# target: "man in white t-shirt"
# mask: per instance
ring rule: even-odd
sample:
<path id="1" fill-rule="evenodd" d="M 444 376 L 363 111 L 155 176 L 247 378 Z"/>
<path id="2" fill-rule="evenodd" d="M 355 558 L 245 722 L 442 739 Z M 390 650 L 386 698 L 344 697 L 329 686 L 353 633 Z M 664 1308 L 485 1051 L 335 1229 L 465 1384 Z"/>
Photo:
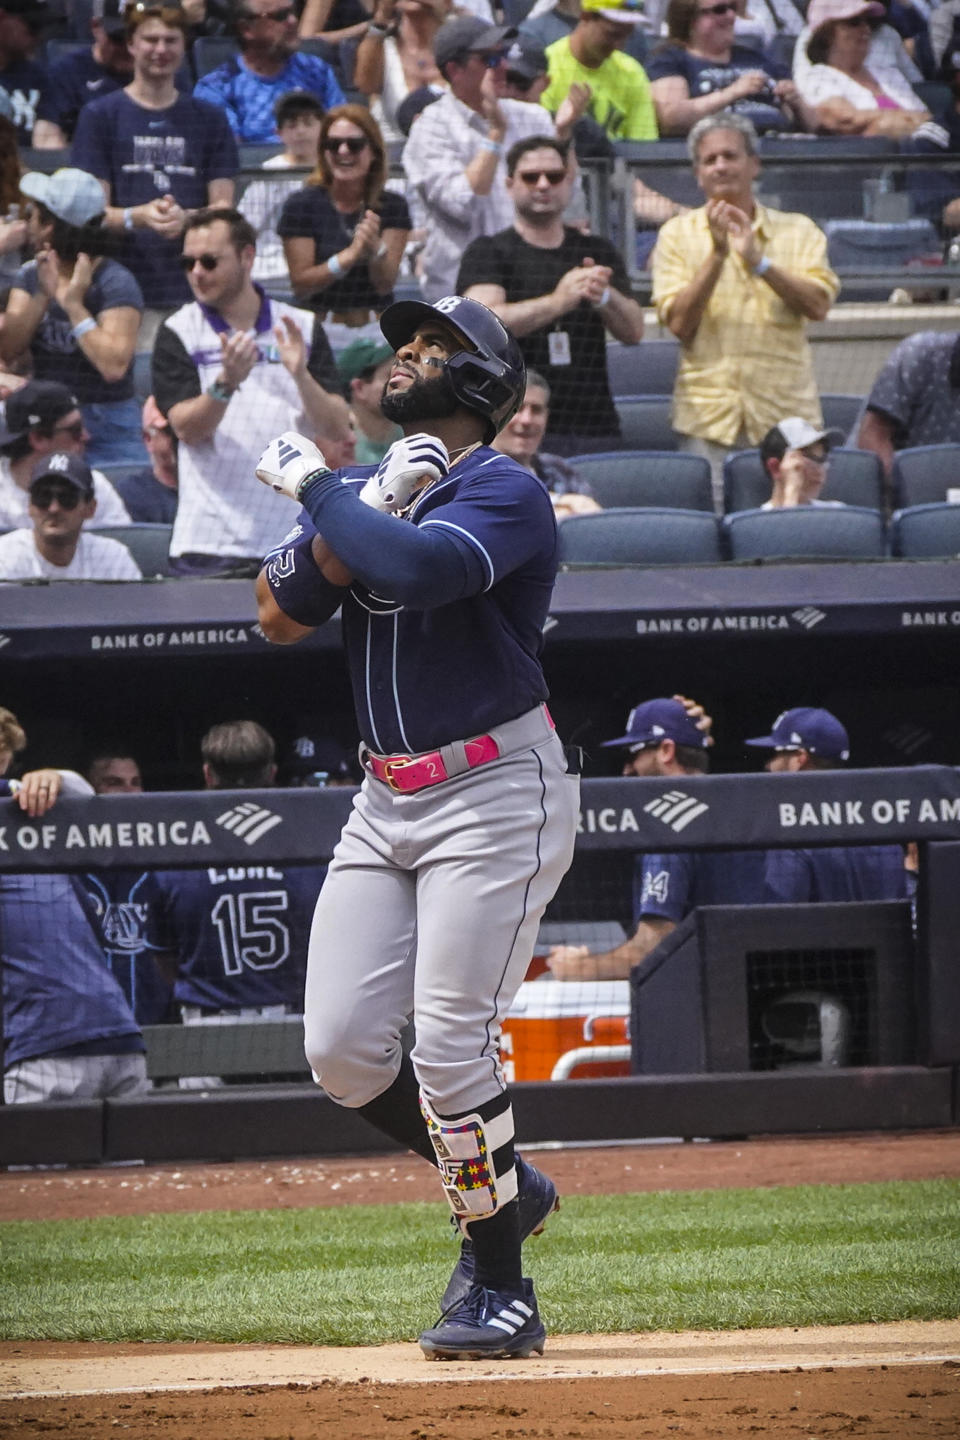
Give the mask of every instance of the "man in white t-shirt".
<path id="1" fill-rule="evenodd" d="M 40 460 L 29 486 L 29 511 L 33 529 L 15 529 L 0 538 L 0 580 L 138 580 L 143 576 L 125 545 L 106 537 L 83 532 L 83 522 L 92 519 L 96 509 L 93 473 L 79 456 L 59 451 Z"/>
<path id="2" fill-rule="evenodd" d="M 843 508 L 842 501 L 826 501 L 819 498 L 828 474 L 830 447 L 844 439 L 838 430 L 818 429 L 800 416 L 787 417 L 770 429 L 763 438 L 760 448 L 761 463 L 772 484 L 771 498 L 760 507 L 765 510 L 803 506 L 822 508 Z"/>
<path id="3" fill-rule="evenodd" d="M 29 528 L 32 522 L 29 510 L 28 491 L 38 460 L 57 451 L 83 457 L 89 437 L 77 399 L 65 385 L 53 381 L 31 380 L 8 396 L 3 406 L 0 430 L 0 528 Z M 130 524 L 130 517 L 120 497 L 104 475 L 93 470 L 94 493 L 97 503 L 97 523 L 103 525 Z"/>

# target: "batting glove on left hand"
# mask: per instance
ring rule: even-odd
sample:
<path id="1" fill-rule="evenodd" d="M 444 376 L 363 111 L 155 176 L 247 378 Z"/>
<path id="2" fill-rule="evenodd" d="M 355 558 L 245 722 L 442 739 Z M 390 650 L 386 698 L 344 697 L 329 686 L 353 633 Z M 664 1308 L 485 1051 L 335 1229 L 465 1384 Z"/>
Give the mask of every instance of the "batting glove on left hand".
<path id="1" fill-rule="evenodd" d="M 449 454 L 443 442 L 436 437 L 425 433 L 400 438 L 392 444 L 374 475 L 369 478 L 361 490 L 359 498 L 365 503 L 381 511 L 393 512 L 405 505 L 419 482 L 426 480 L 436 481 L 444 477 L 450 469 Z"/>
<path id="2" fill-rule="evenodd" d="M 330 469 L 320 449 L 308 439 L 294 431 L 288 429 L 270 443 L 262 454 L 256 468 L 256 475 L 259 481 L 299 502 L 301 485 L 305 480 Z"/>

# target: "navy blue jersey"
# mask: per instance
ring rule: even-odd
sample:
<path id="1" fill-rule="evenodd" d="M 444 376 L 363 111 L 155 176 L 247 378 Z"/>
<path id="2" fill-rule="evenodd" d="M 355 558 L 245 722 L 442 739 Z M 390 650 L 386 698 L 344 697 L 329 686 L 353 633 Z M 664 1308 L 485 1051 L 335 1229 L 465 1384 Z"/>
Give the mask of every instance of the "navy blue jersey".
<path id="1" fill-rule="evenodd" d="M 813 848 L 806 850 L 771 850 L 767 856 L 766 879 L 771 899 L 780 903 L 815 901 L 828 902 L 906 900 L 910 895 L 902 848 L 896 845 L 866 845 L 862 846 Z"/>
<path id="2" fill-rule="evenodd" d="M 549 696 L 539 658 L 557 565 L 557 532 L 552 506 L 544 483 L 508 457 L 483 445 L 456 465 L 449 476 L 419 493 L 404 522 L 357 503 L 336 477 L 310 484 L 325 487 L 319 503 L 307 495 L 305 504 L 323 515 L 319 526 L 307 514 L 276 555 L 319 528 L 356 578 L 348 591 L 326 585 L 318 573 L 318 592 L 327 591 L 331 614 L 342 600 L 342 623 L 359 729 L 366 744 L 377 753 L 418 753 L 483 732 L 533 709 Z M 373 474 L 373 466 L 337 473 L 348 481 Z"/>
<path id="3" fill-rule="evenodd" d="M 80 879 L 85 889 L 106 964 L 118 981 L 139 1025 L 161 1024 L 171 1019 L 172 985 L 162 974 L 156 962 L 155 952 L 149 940 L 149 907 L 145 892 L 149 872 L 133 868 L 121 867 L 85 874 Z"/>
<path id="4" fill-rule="evenodd" d="M 144 888 L 144 897 L 151 909 L 151 941 L 157 948 L 175 953 L 180 967 L 174 990 L 177 1003 L 218 1011 L 279 1004 L 302 1011 L 307 944 L 316 900 L 326 872 L 326 866 L 212 866 L 207 869 L 153 872 Z"/>
<path id="5" fill-rule="evenodd" d="M 721 852 L 697 851 L 642 855 L 636 862 L 634 880 L 634 922 L 646 917 L 664 918 L 678 923 L 694 908 L 705 905 L 752 905 L 766 903 L 772 898 L 767 892 L 765 881 L 766 850 L 746 850 Z"/>
<path id="6" fill-rule="evenodd" d="M 72 148 L 72 164 L 109 183 L 111 204 L 130 208 L 171 195 L 183 209 L 197 209 L 207 205 L 209 181 L 236 176 L 239 166 L 236 143 L 222 110 L 183 94 L 164 110 L 146 109 L 120 90 L 87 104 L 80 112 Z M 128 239 L 120 258 L 136 277 L 148 306 L 174 306 L 193 298 L 178 262 L 182 247 L 179 239 L 168 240 L 147 228 L 138 228 Z"/>
<path id="7" fill-rule="evenodd" d="M 0 968 L 2 972 L 4 1069 L 20 1061 L 80 1046 L 92 1053 L 100 1041 L 107 1052 L 145 1049 L 137 1025 L 120 985 L 104 964 L 102 950 L 91 925 L 79 881 L 61 874 L 12 874 L 0 876 Z"/>
<path id="8" fill-rule="evenodd" d="M 42 104 L 50 89 L 50 78 L 46 70 L 33 59 L 21 58 L 8 63 L 0 72 L 0 85 L 8 94 L 12 108 L 11 123 L 17 128 L 17 138 L 20 145 L 29 147 L 32 143 L 33 128 Z"/>

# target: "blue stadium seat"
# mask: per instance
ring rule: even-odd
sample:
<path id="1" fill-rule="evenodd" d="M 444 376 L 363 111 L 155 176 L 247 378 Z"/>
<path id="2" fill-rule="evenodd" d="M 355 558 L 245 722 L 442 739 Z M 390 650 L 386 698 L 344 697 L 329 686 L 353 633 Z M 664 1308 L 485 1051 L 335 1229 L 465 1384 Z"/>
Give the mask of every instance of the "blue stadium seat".
<path id="1" fill-rule="evenodd" d="M 946 502 L 948 489 L 960 488 L 960 443 L 944 443 L 907 448 L 895 454 L 892 472 L 893 488 L 897 504 L 903 508 Z"/>
<path id="2" fill-rule="evenodd" d="M 604 508 L 621 507 L 657 507 L 709 511 L 713 510 L 709 463 L 704 457 L 667 451 L 616 451 L 571 457 L 569 462 L 589 484 L 594 497 Z"/>
<path id="3" fill-rule="evenodd" d="M 227 60 L 239 54 L 239 42 L 235 36 L 200 36 L 193 43 L 191 51 L 191 61 L 197 80 L 218 67 Z"/>
<path id="4" fill-rule="evenodd" d="M 672 395 L 679 357 L 679 343 L 672 339 L 643 340 L 635 346 L 612 343 L 607 344 L 607 367 L 610 390 L 614 398 L 635 396 Z"/>
<path id="5" fill-rule="evenodd" d="M 631 508 L 627 507 L 566 519 L 559 525 L 560 559 L 562 564 L 646 565 L 700 563 L 718 563 L 721 559 L 719 527 L 714 515 L 692 510 L 665 508 Z"/>
<path id="6" fill-rule="evenodd" d="M 172 526 L 168 524 L 139 522 L 121 526 L 91 527 L 91 532 L 122 542 L 128 549 L 139 566 L 144 577 L 149 578 L 168 575 L 168 559 L 172 530 Z"/>
<path id="7" fill-rule="evenodd" d="M 822 224 L 828 240 L 828 258 L 832 266 L 860 271 L 895 268 L 924 255 L 941 252 L 942 246 L 935 227 L 929 219 L 914 218 L 901 221 L 877 222 L 860 219 L 828 219 Z M 876 298 L 883 299 L 889 290 L 889 285 L 877 287 Z M 858 297 L 865 300 L 874 293 L 858 290 Z"/>
<path id="8" fill-rule="evenodd" d="M 879 510 L 883 507 L 883 472 L 879 459 L 873 451 L 839 448 L 831 452 L 829 471 L 821 498 L 841 501 L 848 505 Z M 758 508 L 770 498 L 771 484 L 762 467 L 758 450 L 743 450 L 729 455 L 724 462 L 724 507 L 727 514 Z"/>
<path id="9" fill-rule="evenodd" d="M 620 423 L 622 444 L 630 450 L 648 450 L 675 451 L 678 444 L 677 432 L 673 429 L 670 416 L 672 401 L 669 396 L 653 394 L 621 397 L 615 397 L 615 405 Z"/>
<path id="10" fill-rule="evenodd" d="M 879 558 L 885 554 L 885 536 L 882 516 L 875 510 L 849 506 L 842 509 L 803 507 L 765 511 L 756 509 L 727 514 L 722 521 L 732 560 L 774 559 L 834 559 Z"/>
<path id="11" fill-rule="evenodd" d="M 960 504 L 945 503 L 915 505 L 895 512 L 891 521 L 891 545 L 893 554 L 906 558 L 960 558 Z"/>
<path id="12" fill-rule="evenodd" d="M 857 421 L 864 403 L 864 397 L 859 395 L 838 393 L 820 394 L 820 402 L 825 427 L 840 430 L 846 438 L 850 439 L 853 428 Z"/>

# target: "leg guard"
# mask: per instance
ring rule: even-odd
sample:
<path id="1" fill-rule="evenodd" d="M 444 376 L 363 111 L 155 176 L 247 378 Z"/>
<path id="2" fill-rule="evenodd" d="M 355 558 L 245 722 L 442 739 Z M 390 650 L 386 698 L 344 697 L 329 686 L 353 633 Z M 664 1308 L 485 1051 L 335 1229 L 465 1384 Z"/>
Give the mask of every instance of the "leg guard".
<path id="1" fill-rule="evenodd" d="M 451 1118 L 443 1118 L 435 1113 L 421 1091 L 421 1108 L 436 1155 L 442 1183 L 453 1214 L 464 1234 L 469 1221 L 488 1218 L 517 1197 L 517 1180 L 514 1150 L 514 1127 L 512 1109 L 506 1093 L 481 1106 L 477 1111 Z"/>

